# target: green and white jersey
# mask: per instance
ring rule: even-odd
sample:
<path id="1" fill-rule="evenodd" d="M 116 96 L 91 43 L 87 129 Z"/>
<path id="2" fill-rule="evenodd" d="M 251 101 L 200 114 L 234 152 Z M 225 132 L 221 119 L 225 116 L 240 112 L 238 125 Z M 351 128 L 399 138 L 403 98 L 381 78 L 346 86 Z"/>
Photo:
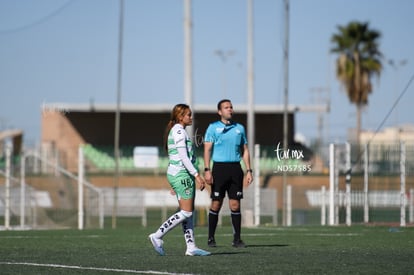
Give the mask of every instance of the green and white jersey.
<path id="1" fill-rule="evenodd" d="M 190 174 L 194 176 L 198 173 L 195 167 L 196 158 L 195 158 L 192 141 L 189 138 L 187 133 L 181 124 L 175 124 L 171 129 L 169 133 L 167 143 L 169 160 L 169 164 L 168 168 L 167 173 L 174 176 L 178 174 L 179 172 L 187 170 Z"/>

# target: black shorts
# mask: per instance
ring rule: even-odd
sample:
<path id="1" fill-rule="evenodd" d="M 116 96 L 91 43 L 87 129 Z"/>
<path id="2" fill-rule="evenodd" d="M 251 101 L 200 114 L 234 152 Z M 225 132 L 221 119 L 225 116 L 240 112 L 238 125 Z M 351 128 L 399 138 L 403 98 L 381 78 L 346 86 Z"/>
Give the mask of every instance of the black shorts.
<path id="1" fill-rule="evenodd" d="M 243 180 L 244 174 L 240 164 L 240 162 L 214 162 L 212 170 L 213 184 L 211 190 L 211 199 L 216 200 L 224 198 L 227 192 L 229 199 L 239 200 L 243 198 Z"/>

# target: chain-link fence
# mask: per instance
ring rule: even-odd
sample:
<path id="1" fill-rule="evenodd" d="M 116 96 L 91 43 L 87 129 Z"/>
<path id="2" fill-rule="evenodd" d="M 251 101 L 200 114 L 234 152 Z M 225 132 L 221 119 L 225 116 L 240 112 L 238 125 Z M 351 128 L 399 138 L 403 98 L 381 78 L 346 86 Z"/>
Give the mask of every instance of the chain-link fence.
<path id="1" fill-rule="evenodd" d="M 414 146 L 400 143 L 384 145 L 372 144 L 363 146 L 359 149 L 356 145 L 342 144 L 331 144 L 328 156 L 329 174 L 326 175 L 321 184 L 314 184 L 311 176 L 304 180 L 308 182 L 307 187 L 293 185 L 293 207 L 295 210 L 295 202 L 301 201 L 301 194 L 305 188 L 306 202 L 300 209 L 304 218 L 303 223 L 309 222 L 334 225 L 341 224 L 369 223 L 374 224 L 394 224 L 405 225 L 413 222 L 413 198 L 414 178 L 413 170 Z M 311 217 L 314 219 L 305 219 Z"/>
<path id="2" fill-rule="evenodd" d="M 103 226 L 102 213 L 102 196 L 99 189 L 84 180 L 79 182 L 79 177 L 59 166 L 53 158 L 45 159 L 35 152 L 29 151 L 13 158 L 10 154 L 10 150 L 6 149 L 5 164 L 1 179 L 4 184 L 0 184 L 0 216 L 4 221 L 4 228 L 38 229 L 45 228 L 51 229 L 64 228 L 98 228 Z M 82 205 L 79 204 L 80 185 L 82 189 Z"/>
<path id="3" fill-rule="evenodd" d="M 399 144 L 372 144 L 361 146 L 360 150 L 355 145 L 337 144 L 320 146 L 320 150 L 311 155 L 299 147 L 289 148 L 290 152 L 284 152 L 281 146 L 256 147 L 255 156 L 251 158 L 255 177 L 254 185 L 245 188 L 245 197 L 242 202 L 243 224 L 247 226 L 266 224 L 289 226 L 305 225 L 370 224 L 413 224 L 414 152 L 414 145 L 403 145 Z M 95 152 L 105 152 L 105 162 L 114 157 L 98 148 L 89 148 L 84 161 L 78 168 L 83 171 L 69 172 L 59 165 L 58 154 L 26 151 L 22 156 L 9 156 L 9 164 L 5 160 L 0 170 L 0 224 L 6 227 L 43 228 L 103 228 L 103 219 L 115 214 L 121 217 L 140 218 L 144 227 L 149 220 L 159 222 L 165 215 L 166 207 L 174 208 L 175 198 L 169 195 L 153 196 L 158 190 L 168 188 L 168 184 L 165 178 L 165 170 L 167 166 L 166 156 L 160 154 L 157 167 L 141 169 L 133 167 L 133 153 L 129 154 L 120 167 L 121 176 L 124 180 L 117 192 L 118 213 L 113 211 L 114 200 L 113 183 L 114 167 L 98 167 L 93 165 L 99 155 Z M 202 195 L 197 197 L 200 223 L 205 224 L 207 219 L 203 209 L 209 210 L 209 199 L 206 190 Z M 145 177 L 144 183 L 130 184 L 124 185 L 132 179 Z M 228 215 L 225 204 L 221 215 Z M 93 186 L 84 178 L 92 178 Z M 99 181 L 91 175 L 100 174 Z M 87 158 L 94 151 L 94 159 Z M 125 180 L 127 173 L 133 176 Z M 152 211 L 158 207 L 160 211 Z M 199 167 L 203 168 L 201 160 Z M 79 190 L 80 183 L 83 188 Z"/>

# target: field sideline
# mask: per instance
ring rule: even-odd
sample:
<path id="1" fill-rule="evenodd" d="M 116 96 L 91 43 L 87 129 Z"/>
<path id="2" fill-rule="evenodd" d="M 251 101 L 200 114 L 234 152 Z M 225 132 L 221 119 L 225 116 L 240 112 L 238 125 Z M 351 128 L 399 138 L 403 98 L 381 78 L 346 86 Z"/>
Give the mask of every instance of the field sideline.
<path id="1" fill-rule="evenodd" d="M 214 253 L 208 257 L 194 257 L 184 256 L 185 248 L 181 228 L 172 231 L 164 238 L 167 255 L 163 257 L 157 255 L 148 241 L 147 236 L 154 228 L 144 228 L 138 227 L 97 230 L 82 230 L 0 231 L 0 274 L 351 274 L 412 274 L 414 271 L 412 262 L 414 258 L 414 228 L 410 227 L 403 228 L 382 226 L 322 227 L 273 227 L 243 228 L 242 236 L 248 247 L 241 249 L 231 248 L 231 226 L 218 227 L 216 240 L 219 247 L 208 249 L 206 245 L 207 227 L 196 227 L 196 239 L 198 246 Z"/>

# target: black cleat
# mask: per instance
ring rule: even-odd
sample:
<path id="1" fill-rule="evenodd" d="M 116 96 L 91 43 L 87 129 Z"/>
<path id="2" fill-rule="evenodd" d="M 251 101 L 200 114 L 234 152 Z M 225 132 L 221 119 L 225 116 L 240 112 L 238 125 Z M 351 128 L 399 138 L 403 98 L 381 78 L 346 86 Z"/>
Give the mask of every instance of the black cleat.
<path id="1" fill-rule="evenodd" d="M 232 245 L 233 247 L 240 248 L 245 248 L 246 246 L 244 242 L 242 240 L 238 239 L 239 240 L 233 240 Z"/>
<path id="2" fill-rule="evenodd" d="M 215 239 L 212 237 L 208 239 L 208 246 L 211 247 L 216 247 L 217 246 L 216 243 Z"/>

